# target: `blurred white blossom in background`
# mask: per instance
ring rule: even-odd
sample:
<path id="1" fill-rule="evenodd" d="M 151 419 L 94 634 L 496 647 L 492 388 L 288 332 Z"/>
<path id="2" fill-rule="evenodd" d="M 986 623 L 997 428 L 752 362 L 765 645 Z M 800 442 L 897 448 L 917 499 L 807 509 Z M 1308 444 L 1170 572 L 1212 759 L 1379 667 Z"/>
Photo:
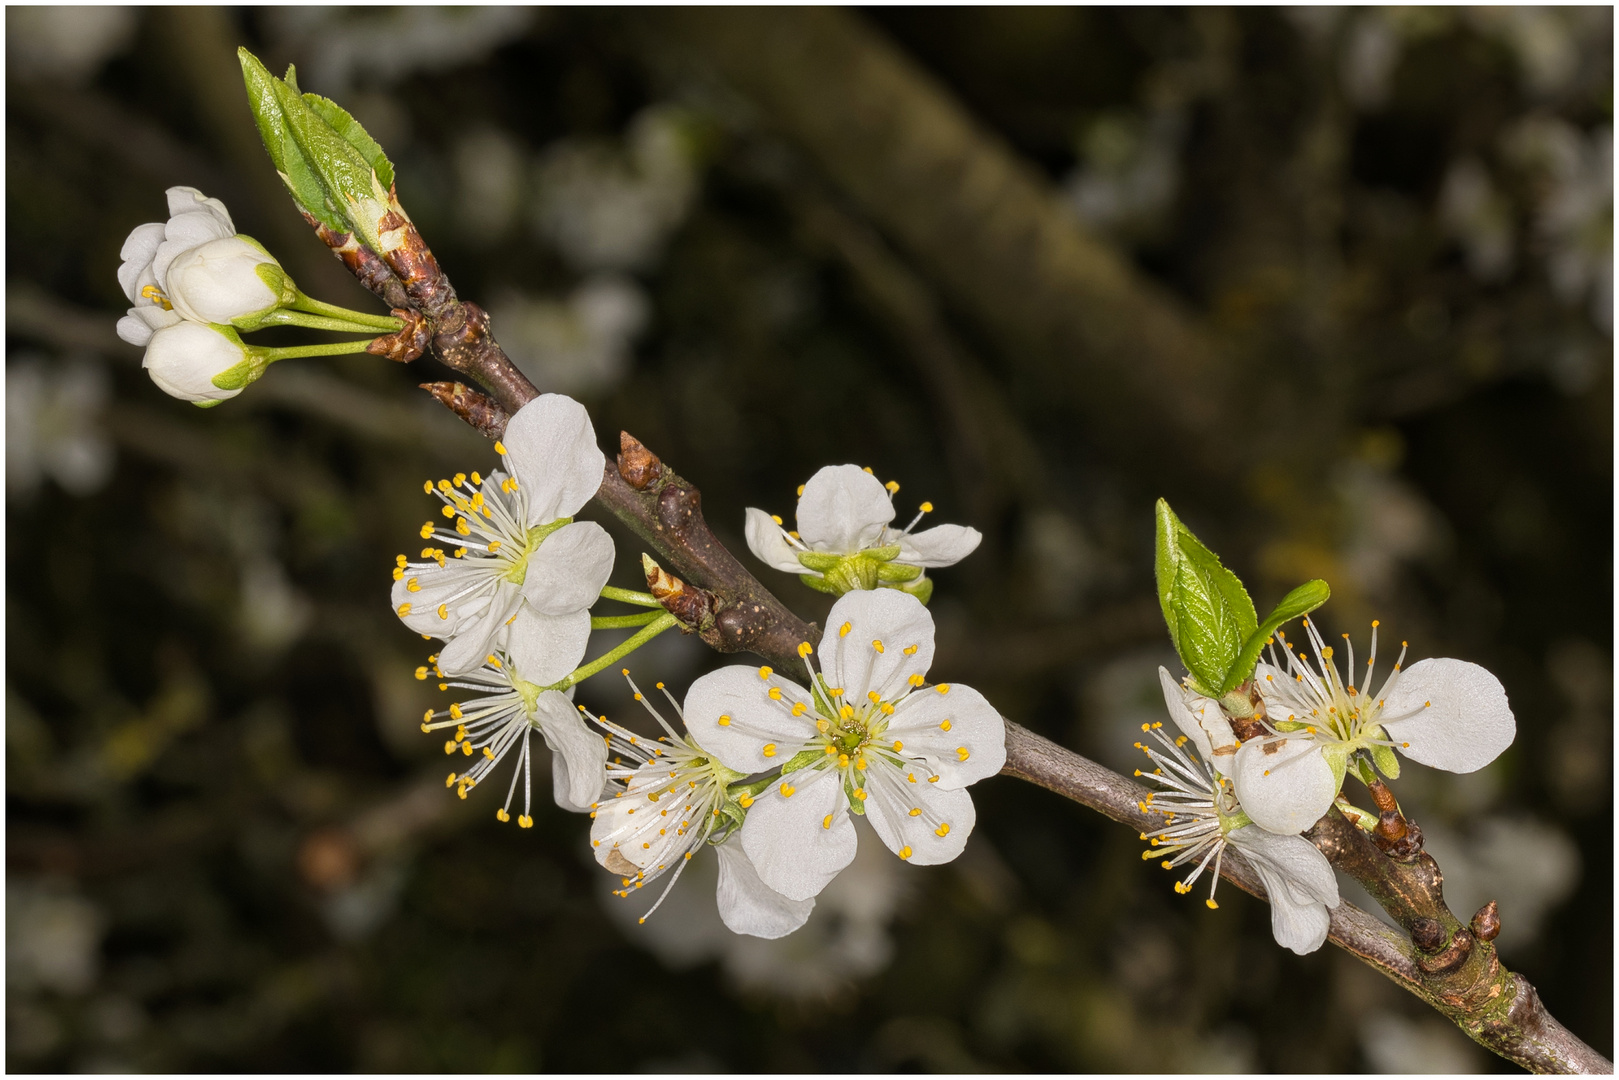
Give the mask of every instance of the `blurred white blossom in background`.
<path id="1" fill-rule="evenodd" d="M 41 990 L 66 995 L 83 994 L 94 985 L 99 969 L 99 949 L 105 921 L 98 907 L 78 894 L 71 884 L 47 879 L 31 879 L 8 873 L 6 893 L 6 970 L 8 994 L 30 994 Z"/>
<path id="2" fill-rule="evenodd" d="M 1506 156 L 1530 175 L 1535 190 L 1534 233 L 1543 250 L 1547 272 L 1557 296 L 1570 305 L 1588 304 L 1591 319 L 1607 334 L 1613 330 L 1612 204 L 1613 147 L 1611 126 L 1600 127 L 1587 134 L 1559 118 L 1536 115 L 1521 120 L 1506 133 L 1503 140 Z"/>
<path id="3" fill-rule="evenodd" d="M 650 321 L 651 302 L 645 291 L 635 280 L 614 273 L 589 276 L 562 301 L 510 291 L 496 296 L 488 306 L 507 353 L 549 391 L 584 397 L 614 387 L 629 369 L 634 342 Z"/>
<path id="4" fill-rule="evenodd" d="M 1172 205 L 1178 189 L 1179 158 L 1188 125 L 1185 113 L 1180 108 L 1159 108 L 1143 113 L 1121 109 L 1103 114 L 1088 125 L 1079 139 L 1079 164 L 1063 183 L 1070 203 L 1084 223 L 1109 234 L 1150 232 Z"/>
<path id="5" fill-rule="evenodd" d="M 1391 1012 L 1377 1011 L 1364 1016 L 1359 1026 L 1360 1044 L 1371 1070 L 1378 1073 L 1411 1074 L 1443 1074 L 1474 1073 L 1486 1071 L 1487 1063 L 1481 1051 L 1454 1026 L 1438 1018 L 1409 1019 Z"/>
<path id="6" fill-rule="evenodd" d="M 697 149 L 690 115 L 674 105 L 655 105 L 641 111 L 631 122 L 621 144 L 592 139 L 564 139 L 550 145 L 540 156 L 535 175 L 534 226 L 577 270 L 648 270 L 658 259 L 669 236 L 686 217 L 697 191 Z"/>
<path id="7" fill-rule="evenodd" d="M 109 380 L 103 367 L 83 359 L 60 362 L 32 355 L 13 358 L 6 367 L 6 474 L 8 495 L 30 495 L 47 476 L 72 495 L 87 496 L 101 489 L 110 478 L 114 467 L 114 451 L 98 420 L 110 393 Z"/>

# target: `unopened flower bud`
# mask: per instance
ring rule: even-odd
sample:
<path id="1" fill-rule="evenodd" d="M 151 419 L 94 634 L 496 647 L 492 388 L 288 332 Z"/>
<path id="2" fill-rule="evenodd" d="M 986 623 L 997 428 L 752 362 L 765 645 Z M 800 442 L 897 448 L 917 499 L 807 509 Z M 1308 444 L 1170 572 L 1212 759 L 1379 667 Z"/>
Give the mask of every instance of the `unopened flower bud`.
<path id="1" fill-rule="evenodd" d="M 256 352 L 245 345 L 232 328 L 185 321 L 156 330 L 150 337 L 143 365 L 159 388 L 171 396 L 207 407 L 237 395 L 248 384 L 262 376 L 266 363 Z"/>
<path id="2" fill-rule="evenodd" d="M 241 329 L 256 329 L 263 316 L 297 300 L 297 289 L 276 260 L 262 246 L 247 236 L 237 235 L 209 242 L 183 252 L 170 264 L 165 281 L 167 296 L 175 311 L 185 318 L 198 322 L 233 325 Z"/>

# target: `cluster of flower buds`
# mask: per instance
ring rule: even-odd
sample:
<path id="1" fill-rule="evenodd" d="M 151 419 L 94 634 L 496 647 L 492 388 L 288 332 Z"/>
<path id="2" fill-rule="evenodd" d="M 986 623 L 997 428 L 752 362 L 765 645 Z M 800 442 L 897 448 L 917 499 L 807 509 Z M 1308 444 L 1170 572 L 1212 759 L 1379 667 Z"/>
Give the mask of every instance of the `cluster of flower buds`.
<path id="1" fill-rule="evenodd" d="M 1335 806 L 1367 832 L 1376 828 L 1381 815 L 1357 809 L 1340 793 L 1347 775 L 1354 775 L 1379 797 L 1387 792 L 1378 774 L 1393 780 L 1401 774 L 1397 752 L 1425 765 L 1459 773 L 1475 772 L 1498 757 L 1515 738 L 1515 720 L 1500 682 L 1480 665 L 1453 659 L 1429 659 L 1405 668 L 1406 642 L 1386 679 L 1373 691 L 1379 623 L 1374 625 L 1364 673 L 1358 676 L 1348 634 L 1343 635 L 1347 666 L 1341 675 L 1332 648 L 1308 617 L 1304 621 L 1314 661 L 1298 654 L 1280 626 L 1317 608 L 1329 597 L 1325 582 L 1300 585 L 1262 622 L 1240 581 L 1159 501 L 1157 564 L 1160 598 L 1172 639 L 1189 673 L 1181 683 L 1160 668 L 1167 707 L 1180 736 L 1167 737 L 1158 723 L 1143 726 L 1154 746 L 1136 743 L 1156 765 L 1146 776 L 1162 789 L 1146 796 L 1140 809 L 1166 818 L 1162 829 L 1141 834 L 1165 868 L 1193 867 L 1176 889 L 1185 893 L 1207 868 L 1215 884 L 1227 843 L 1247 857 L 1267 887 L 1277 942 L 1303 954 L 1323 944 L 1338 895 L 1330 867 L 1319 851 L 1300 835 Z M 1287 659 L 1278 661 L 1277 642 Z"/>
<path id="2" fill-rule="evenodd" d="M 246 345 L 239 333 L 279 324 L 373 335 L 397 331 L 403 324 L 397 319 L 347 311 L 305 297 L 277 261 L 253 238 L 237 233 L 224 203 L 188 186 L 168 188 L 169 220 L 136 226 L 123 245 L 118 278 L 132 306 L 116 328 L 121 339 L 147 348 L 143 364 L 156 384 L 169 395 L 207 407 L 234 396 L 262 375 L 270 362 L 288 357 L 364 350 L 372 340 L 336 345 L 274 349 Z"/>

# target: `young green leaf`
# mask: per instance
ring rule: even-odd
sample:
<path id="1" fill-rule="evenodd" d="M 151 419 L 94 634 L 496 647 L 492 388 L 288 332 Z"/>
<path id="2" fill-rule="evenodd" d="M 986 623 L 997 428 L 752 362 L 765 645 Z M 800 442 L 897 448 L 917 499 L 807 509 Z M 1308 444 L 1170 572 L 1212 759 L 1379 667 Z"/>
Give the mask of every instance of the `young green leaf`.
<path id="1" fill-rule="evenodd" d="M 376 173 L 379 181 L 384 189 L 391 187 L 394 181 L 394 172 L 392 164 L 381 147 L 351 114 L 331 100 L 312 93 L 303 93 L 302 98 L 312 111 L 327 123 L 337 134 L 360 154 Z"/>
<path id="2" fill-rule="evenodd" d="M 1239 579 L 1181 523 L 1163 499 L 1156 506 L 1157 526 L 1155 564 L 1161 606 L 1172 640 L 1181 659 L 1202 688 L 1211 691 L 1220 686 L 1258 621 L 1254 607 Z"/>
<path id="3" fill-rule="evenodd" d="M 1292 590 L 1248 637 L 1228 670 L 1223 677 L 1219 689 L 1222 694 L 1234 689 L 1250 678 L 1265 645 L 1278 628 L 1287 622 L 1307 614 L 1323 604 L 1330 596 L 1330 590 L 1325 582 L 1318 579 L 1306 583 Z"/>

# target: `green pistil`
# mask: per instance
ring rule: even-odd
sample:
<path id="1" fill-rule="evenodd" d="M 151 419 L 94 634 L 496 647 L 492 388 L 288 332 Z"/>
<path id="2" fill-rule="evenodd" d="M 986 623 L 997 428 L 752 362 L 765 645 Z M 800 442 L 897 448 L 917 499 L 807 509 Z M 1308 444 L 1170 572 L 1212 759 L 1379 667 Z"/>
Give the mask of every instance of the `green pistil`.
<path id="1" fill-rule="evenodd" d="M 540 695 L 544 692 L 546 688 L 520 679 L 514 679 L 512 683 L 514 689 L 522 699 L 528 716 L 533 716 L 537 709 L 537 703 Z"/>

